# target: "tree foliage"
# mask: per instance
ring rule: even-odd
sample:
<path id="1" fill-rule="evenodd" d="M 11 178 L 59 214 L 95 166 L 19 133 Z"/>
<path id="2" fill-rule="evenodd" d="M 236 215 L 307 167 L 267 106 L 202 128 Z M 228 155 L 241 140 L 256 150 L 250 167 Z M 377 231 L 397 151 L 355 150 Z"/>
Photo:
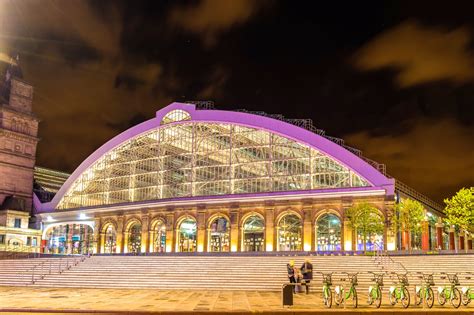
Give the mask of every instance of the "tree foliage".
<path id="1" fill-rule="evenodd" d="M 402 231 L 417 232 L 421 232 L 421 224 L 425 217 L 425 212 L 422 204 L 416 200 L 408 199 L 404 199 L 399 203 L 395 205 L 396 216 L 394 217 L 394 221 L 399 227 Z"/>
<path id="2" fill-rule="evenodd" d="M 422 204 L 420 202 L 410 199 L 403 199 L 401 202 L 395 205 L 395 215 L 393 219 L 395 224 L 399 230 L 403 232 L 407 232 L 408 236 L 408 246 L 411 250 L 411 232 L 420 233 L 422 229 L 422 223 L 425 217 L 425 211 Z"/>
<path id="3" fill-rule="evenodd" d="M 448 224 L 462 230 L 474 232 L 474 186 L 469 188 L 463 188 L 458 191 L 452 198 L 448 198 L 444 200 L 446 206 L 444 211 L 446 216 L 445 221 Z"/>
<path id="4" fill-rule="evenodd" d="M 380 215 L 378 209 L 371 205 L 367 203 L 362 203 L 353 206 L 346 211 L 346 216 L 349 222 L 350 227 L 361 234 L 364 242 L 364 252 L 366 249 L 366 245 L 368 237 L 375 234 L 380 234 L 383 232 L 384 228 L 383 218 Z"/>

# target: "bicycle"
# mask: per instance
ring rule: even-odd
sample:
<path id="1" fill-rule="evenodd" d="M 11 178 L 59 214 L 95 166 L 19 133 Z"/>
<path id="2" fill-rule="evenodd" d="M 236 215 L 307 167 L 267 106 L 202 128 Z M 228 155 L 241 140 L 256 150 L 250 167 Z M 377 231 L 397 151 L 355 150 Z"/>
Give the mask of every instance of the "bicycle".
<path id="1" fill-rule="evenodd" d="M 332 294 L 331 290 L 332 280 L 332 271 L 331 273 L 327 273 L 317 272 L 322 275 L 323 281 L 322 296 L 324 304 L 327 308 L 331 308 L 332 304 Z"/>
<path id="2" fill-rule="evenodd" d="M 368 301 L 366 302 L 370 305 L 374 304 L 376 308 L 380 308 L 381 304 L 382 297 L 382 293 L 381 289 L 383 286 L 383 278 L 385 274 L 384 273 L 378 274 L 377 274 L 373 272 L 368 272 L 373 275 L 373 278 L 370 280 L 375 282 L 374 286 L 369 286 Z"/>
<path id="3" fill-rule="evenodd" d="M 420 305 L 424 299 L 425 304 L 428 308 L 432 308 L 434 301 L 434 292 L 431 286 L 435 286 L 432 273 L 426 274 L 419 272 L 416 274 L 419 274 L 418 278 L 422 280 L 420 285 L 415 286 L 415 295 L 414 297 L 415 301 L 415 305 Z"/>
<path id="4" fill-rule="evenodd" d="M 398 284 L 397 282 L 396 286 L 391 286 L 389 290 L 389 300 L 391 304 L 391 305 L 395 305 L 399 300 L 404 308 L 408 308 L 410 304 L 410 294 L 408 290 L 409 283 L 408 282 L 408 276 L 407 278 L 408 273 L 402 274 L 392 272 L 392 274 L 396 274 L 398 279 Z"/>
<path id="5" fill-rule="evenodd" d="M 443 272 L 442 271 L 440 279 L 444 279 L 448 278 L 450 284 L 448 285 L 438 287 L 438 301 L 439 305 L 444 305 L 449 298 L 451 305 L 455 308 L 459 308 L 461 301 L 461 294 L 457 286 L 460 285 L 457 273 L 448 274 Z"/>
<path id="6" fill-rule="evenodd" d="M 465 307 L 466 306 L 474 299 L 474 287 L 462 287 L 461 290 L 462 294 L 461 297 L 462 303 Z M 471 274 L 469 271 L 468 276 L 466 276 L 466 280 L 468 280 L 472 279 L 472 272 Z"/>
<path id="7" fill-rule="evenodd" d="M 334 299 L 335 303 L 339 306 L 340 304 L 345 303 L 346 300 L 351 299 L 352 299 L 352 304 L 354 308 L 357 308 L 358 304 L 358 298 L 357 294 L 356 287 L 358 283 L 357 277 L 358 273 L 354 273 L 352 274 L 345 272 L 343 273 L 347 275 L 347 277 L 343 278 L 341 278 L 341 282 L 342 281 L 350 280 L 350 287 L 347 293 L 343 285 L 339 286 L 336 286 L 334 290 Z"/>

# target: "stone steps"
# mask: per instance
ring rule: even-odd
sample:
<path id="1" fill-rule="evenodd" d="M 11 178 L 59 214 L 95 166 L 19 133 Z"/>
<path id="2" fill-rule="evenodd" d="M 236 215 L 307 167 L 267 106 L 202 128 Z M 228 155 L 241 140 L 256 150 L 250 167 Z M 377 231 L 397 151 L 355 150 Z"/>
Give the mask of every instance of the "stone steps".
<path id="1" fill-rule="evenodd" d="M 40 258 L 36 259 L 0 261 L 0 285 L 28 285 L 28 277 L 18 275 L 41 262 L 45 262 L 45 267 L 51 263 L 53 274 L 46 274 L 45 279 L 38 279 L 33 286 L 52 287 L 89 288 L 183 289 L 206 290 L 259 290 L 266 291 L 280 290 L 283 283 L 287 282 L 286 265 L 291 258 L 297 267 L 302 266 L 305 256 L 216 256 L 167 255 L 165 256 L 94 256 L 59 274 L 59 265 L 65 266 L 65 261 L 59 262 L 58 258 Z M 337 272 L 333 277 L 333 285 L 341 284 L 342 272 L 366 272 L 358 276 L 359 284 L 358 289 L 365 290 L 372 284 L 371 275 L 367 271 L 381 271 L 381 266 L 374 262 L 374 257 L 359 255 L 361 256 L 314 256 L 310 257 L 316 271 L 329 272 Z M 411 272 L 423 271 L 436 272 L 446 271 L 455 272 L 474 272 L 474 255 L 427 256 L 392 256 L 393 261 L 402 263 Z M 322 275 L 314 273 L 313 290 L 318 291 L 321 286 Z M 397 279 L 395 275 L 385 277 L 385 290 Z M 409 281 L 412 286 L 420 282 L 416 275 L 409 275 Z M 461 284 L 468 284 L 474 286 L 474 279 L 466 280 L 460 275 Z M 393 270 L 403 271 L 399 265 L 391 263 Z M 436 284 L 443 282 L 435 277 Z"/>

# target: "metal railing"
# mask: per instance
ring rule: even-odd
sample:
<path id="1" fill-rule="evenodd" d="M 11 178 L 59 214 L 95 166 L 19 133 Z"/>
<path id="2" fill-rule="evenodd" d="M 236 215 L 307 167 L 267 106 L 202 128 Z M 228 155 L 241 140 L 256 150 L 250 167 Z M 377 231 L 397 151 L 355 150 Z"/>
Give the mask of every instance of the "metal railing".
<path id="1" fill-rule="evenodd" d="M 27 280 L 28 284 L 35 284 L 36 281 L 44 279 L 46 275 L 50 275 L 54 273 L 61 274 L 65 271 L 70 270 L 73 266 L 77 266 L 80 262 L 84 262 L 91 255 L 81 255 L 79 256 L 69 256 L 57 258 L 50 258 L 37 264 L 30 268 L 21 272 L 20 274 L 20 278 L 22 282 L 26 279 L 30 279 L 29 281 Z M 60 262 L 57 265 L 52 263 L 58 261 Z"/>
<path id="2" fill-rule="evenodd" d="M 390 272 L 397 272 L 396 267 L 398 267 L 402 269 L 406 272 L 408 272 L 404 265 L 401 263 L 394 260 L 393 259 L 388 253 L 389 252 L 382 247 L 384 246 L 378 243 L 374 243 L 377 248 L 374 258 L 374 263 L 376 263 L 383 271 Z"/>

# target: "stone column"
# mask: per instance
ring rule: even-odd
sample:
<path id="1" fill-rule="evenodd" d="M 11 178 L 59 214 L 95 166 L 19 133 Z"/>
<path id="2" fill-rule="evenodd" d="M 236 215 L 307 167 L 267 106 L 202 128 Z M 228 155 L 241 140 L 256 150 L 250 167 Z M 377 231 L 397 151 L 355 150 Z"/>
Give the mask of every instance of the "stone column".
<path id="1" fill-rule="evenodd" d="M 312 237 L 313 226 L 312 217 L 312 209 L 311 205 L 305 205 L 303 208 L 303 248 L 301 248 L 305 251 L 310 251 L 314 249 L 314 243 Z"/>
<path id="2" fill-rule="evenodd" d="M 175 236 L 176 234 L 174 228 L 174 215 L 172 214 L 167 214 L 166 217 L 166 252 L 174 252 L 175 250 L 176 244 L 175 246 L 176 240 Z"/>
<path id="3" fill-rule="evenodd" d="M 274 208 L 271 204 L 271 206 L 266 206 L 265 209 L 265 251 L 271 252 L 272 251 L 277 251 L 276 245 L 276 241 L 274 237 L 275 233 L 274 226 Z"/>
<path id="4" fill-rule="evenodd" d="M 465 232 L 463 231 L 462 230 L 459 234 L 459 250 L 465 250 Z"/>
<path id="5" fill-rule="evenodd" d="M 99 249 L 100 249 L 99 253 L 105 253 L 105 245 L 106 241 L 105 237 L 106 237 L 105 233 L 100 233 L 100 241 L 98 242 L 100 245 Z"/>
<path id="6" fill-rule="evenodd" d="M 116 240 L 116 253 L 125 253 L 124 238 L 123 232 L 124 226 L 124 218 L 123 216 L 119 216 L 118 218 L 117 216 L 117 221 Z M 129 239 L 127 238 L 126 238 L 127 240 Z"/>
<path id="7" fill-rule="evenodd" d="M 452 227 L 450 227 L 449 230 L 449 250 L 455 250 L 455 229 Z"/>
<path id="8" fill-rule="evenodd" d="M 231 228 L 230 235 L 230 250 L 231 252 L 235 252 L 240 251 L 239 232 L 239 225 L 240 221 L 239 214 L 239 208 L 235 208 L 230 210 L 230 224 Z"/>
<path id="9" fill-rule="evenodd" d="M 394 223 L 394 201 L 393 197 L 387 197 L 384 203 L 385 219 L 386 232 L 385 236 L 384 245 L 384 249 L 387 250 L 392 251 L 397 249 L 397 238 L 396 227 Z"/>
<path id="10" fill-rule="evenodd" d="M 408 250 L 410 248 L 409 243 L 410 241 L 410 237 L 409 233 L 411 232 L 404 230 L 401 231 L 402 241 L 402 246 L 401 250 Z"/>
<path id="11" fill-rule="evenodd" d="M 206 210 L 204 209 L 199 209 L 197 215 L 197 251 L 200 252 L 208 252 L 207 239 L 206 218 Z"/>
<path id="12" fill-rule="evenodd" d="M 103 251 L 102 247 L 103 245 L 104 244 L 100 235 L 101 224 L 100 223 L 100 218 L 94 218 L 94 224 L 93 243 L 94 241 L 93 252 L 94 254 L 98 253 L 102 253 Z"/>
<path id="13" fill-rule="evenodd" d="M 142 223 L 141 238 L 141 252 L 144 253 L 148 253 L 149 251 L 149 215 L 147 214 L 142 214 L 141 219 Z"/>
<path id="14" fill-rule="evenodd" d="M 444 225 L 442 222 L 438 222 L 435 226 L 436 226 L 436 237 L 437 249 L 439 249 L 444 250 L 445 248 L 443 240 L 443 231 Z"/>
<path id="15" fill-rule="evenodd" d="M 129 253 L 129 244 L 130 232 L 123 232 L 123 247 L 122 252 L 125 253 Z"/>
<path id="16" fill-rule="evenodd" d="M 148 252 L 153 253 L 151 252 L 155 252 L 154 246 L 154 242 L 156 235 L 155 236 L 155 231 L 153 229 L 149 229 L 148 233 L 149 233 L 148 249 Z"/>
<path id="17" fill-rule="evenodd" d="M 341 206 L 342 207 L 342 211 L 341 215 L 343 223 L 341 229 L 342 235 L 341 240 L 342 244 L 341 245 L 341 249 L 348 251 L 352 251 L 356 250 L 356 239 L 355 232 L 353 228 L 351 228 L 350 222 L 346 215 L 347 211 L 353 206 L 353 202 L 352 198 L 343 198 Z"/>
<path id="18" fill-rule="evenodd" d="M 344 220 L 343 229 L 343 235 L 344 239 L 343 248 L 346 252 L 347 251 L 355 250 L 355 248 L 353 246 L 353 230 L 350 226 L 350 221 L 346 219 Z"/>
<path id="19" fill-rule="evenodd" d="M 423 220 L 422 223 L 422 237 L 422 250 L 424 251 L 428 251 L 429 249 L 429 223 L 427 220 Z"/>

